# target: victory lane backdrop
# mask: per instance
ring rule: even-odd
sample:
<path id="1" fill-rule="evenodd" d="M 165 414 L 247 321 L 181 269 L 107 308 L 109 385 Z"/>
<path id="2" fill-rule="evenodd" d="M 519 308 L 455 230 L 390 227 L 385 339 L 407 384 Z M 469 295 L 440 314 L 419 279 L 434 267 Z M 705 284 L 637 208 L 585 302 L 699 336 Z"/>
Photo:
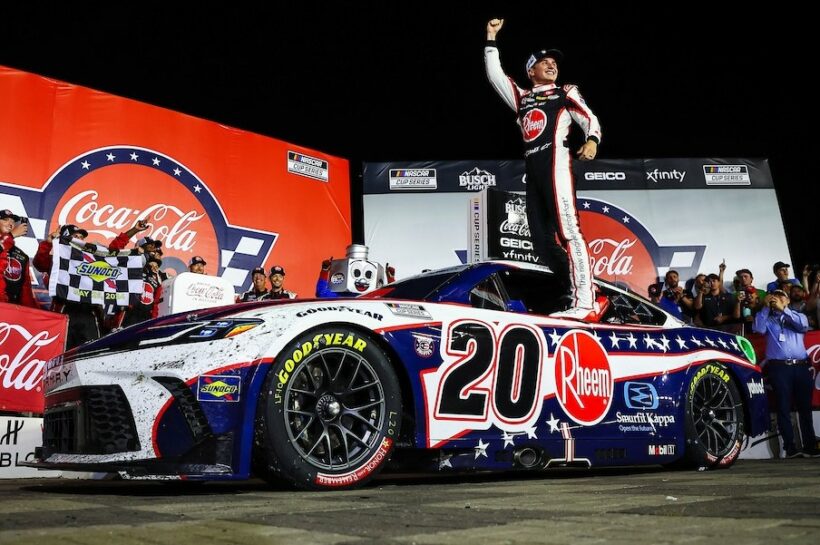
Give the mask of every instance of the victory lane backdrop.
<path id="1" fill-rule="evenodd" d="M 302 296 L 312 296 L 322 259 L 342 253 L 351 240 L 348 161 L 321 152 L 109 94 L 0 66 L 0 184 L 0 206 L 30 219 L 29 235 L 18 239 L 17 245 L 31 256 L 36 252 L 37 243 L 62 224 L 71 223 L 89 231 L 88 241 L 103 246 L 144 218 L 151 227 L 141 234 L 163 242 L 163 270 L 171 274 L 185 271 L 192 256 L 202 256 L 207 263 L 206 273 L 228 279 L 238 292 L 250 288 L 250 272 L 254 267 L 281 265 L 287 270 L 286 287 Z"/>
<path id="2" fill-rule="evenodd" d="M 49 278 L 49 295 L 68 301 L 90 304 L 104 305 L 110 301 L 119 306 L 126 306 L 139 303 L 144 290 L 143 271 L 145 258 L 135 250 L 127 250 L 116 252 L 89 251 L 85 244 L 72 243 L 67 244 L 59 243 L 54 246 L 54 257 Z"/>

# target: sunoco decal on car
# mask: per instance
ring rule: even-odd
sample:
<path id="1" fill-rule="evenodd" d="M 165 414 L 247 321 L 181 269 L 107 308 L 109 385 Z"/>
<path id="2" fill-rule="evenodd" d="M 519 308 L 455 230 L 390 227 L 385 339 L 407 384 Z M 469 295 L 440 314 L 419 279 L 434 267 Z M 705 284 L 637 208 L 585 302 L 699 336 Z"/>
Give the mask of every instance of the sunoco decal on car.
<path id="1" fill-rule="evenodd" d="M 212 402 L 238 402 L 240 395 L 240 377 L 236 376 L 216 376 L 204 375 L 199 377 L 197 389 L 197 398 L 199 401 Z"/>
<path id="2" fill-rule="evenodd" d="M 415 304 L 399 303 L 386 303 L 386 305 L 391 312 L 395 315 L 416 318 L 432 319 L 432 315 L 428 312 L 427 312 L 423 306 Z"/>

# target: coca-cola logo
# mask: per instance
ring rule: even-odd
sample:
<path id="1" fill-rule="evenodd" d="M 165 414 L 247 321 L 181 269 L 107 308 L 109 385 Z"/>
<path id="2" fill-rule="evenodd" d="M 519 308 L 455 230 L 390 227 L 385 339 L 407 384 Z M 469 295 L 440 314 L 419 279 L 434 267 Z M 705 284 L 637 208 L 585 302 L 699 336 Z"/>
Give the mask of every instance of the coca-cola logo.
<path id="1" fill-rule="evenodd" d="M 123 206 L 117 207 L 109 202 L 102 202 L 97 190 L 89 189 L 78 193 L 66 201 L 59 209 L 57 216 L 59 225 L 74 224 L 86 229 L 89 234 L 96 233 L 107 239 L 111 239 L 132 227 L 137 220 L 146 220 L 149 224 L 149 230 L 140 234 L 163 242 L 163 247 L 167 249 L 193 252 L 197 239 L 197 232 L 195 223 L 205 217 L 205 212 L 194 209 L 186 210 L 171 204 L 154 202 L 141 209 Z"/>
<path id="2" fill-rule="evenodd" d="M 816 344 L 807 348 L 808 357 L 811 364 L 815 365 L 820 364 L 820 344 Z"/>
<path id="3" fill-rule="evenodd" d="M 167 176 L 160 172 L 135 165 L 118 165 L 113 168 L 97 170 L 88 174 L 69 187 L 57 204 L 53 229 L 59 225 L 74 224 L 89 231 L 88 240 L 95 243 L 109 243 L 121 233 L 128 230 L 139 220 L 145 220 L 150 227 L 134 237 L 148 236 L 162 242 L 163 256 L 163 269 L 178 272 L 186 270 L 186 264 L 192 255 L 202 255 L 207 262 L 218 263 L 220 255 L 218 250 L 216 233 L 203 205 L 189 191 L 177 184 L 169 182 Z M 122 179 L 128 180 L 128 184 L 123 184 Z"/>
<path id="4" fill-rule="evenodd" d="M 220 287 L 205 283 L 194 283 L 188 286 L 186 290 L 186 295 L 195 298 L 211 302 L 218 302 L 223 300 L 225 295 L 225 290 Z"/>
<path id="5" fill-rule="evenodd" d="M 547 121 L 545 113 L 539 109 L 532 109 L 525 114 L 521 121 L 521 129 L 525 142 L 530 142 L 538 138 L 544 131 L 546 129 Z"/>
<path id="6" fill-rule="evenodd" d="M 554 368 L 556 389 L 556 397 L 566 414 L 577 423 L 584 425 L 592 425 L 601 421 L 609 410 L 613 398 L 614 380 L 606 352 L 598 341 L 588 332 L 581 330 L 574 330 L 564 335 L 556 347 Z"/>
<path id="7" fill-rule="evenodd" d="M 41 391 L 41 384 L 46 361 L 61 351 L 61 345 L 55 342 L 60 338 L 60 334 L 52 335 L 47 331 L 32 333 L 22 325 L 0 322 L 0 387 L 5 389 L 25 391 Z"/>
<path id="8" fill-rule="evenodd" d="M 530 237 L 531 235 L 529 226 L 527 222 L 511 222 L 508 220 L 504 220 L 499 228 L 500 234 L 508 234 L 523 237 Z"/>
<path id="9" fill-rule="evenodd" d="M 615 277 L 631 275 L 633 271 L 633 260 L 634 256 L 630 254 L 630 250 L 636 243 L 636 239 L 625 238 L 620 240 L 608 239 L 594 239 L 588 242 L 593 274 L 600 277 Z"/>
<path id="10" fill-rule="evenodd" d="M 705 247 L 696 245 L 686 246 L 670 246 L 660 247 L 652 235 L 640 222 L 636 217 L 614 205 L 593 199 L 579 199 L 578 205 L 581 227 L 588 244 L 592 270 L 595 276 L 611 282 L 624 284 L 639 293 L 646 294 L 648 286 L 656 282 L 659 274 L 669 268 L 675 268 L 683 279 L 694 277 L 698 271 Z"/>

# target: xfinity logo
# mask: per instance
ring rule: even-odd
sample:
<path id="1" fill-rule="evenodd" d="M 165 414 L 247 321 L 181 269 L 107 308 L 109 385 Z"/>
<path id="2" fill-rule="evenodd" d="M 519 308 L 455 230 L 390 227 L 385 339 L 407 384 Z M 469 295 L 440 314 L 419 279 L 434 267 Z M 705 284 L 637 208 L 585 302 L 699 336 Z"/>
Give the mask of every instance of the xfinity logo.
<path id="1" fill-rule="evenodd" d="M 668 180 L 682 182 L 686 174 L 686 171 L 679 171 L 675 170 L 669 171 L 662 171 L 658 169 L 646 172 L 647 180 L 657 183 L 661 181 Z"/>
<path id="2" fill-rule="evenodd" d="M 587 172 L 583 175 L 586 180 L 595 181 L 626 180 L 626 176 L 624 172 Z"/>

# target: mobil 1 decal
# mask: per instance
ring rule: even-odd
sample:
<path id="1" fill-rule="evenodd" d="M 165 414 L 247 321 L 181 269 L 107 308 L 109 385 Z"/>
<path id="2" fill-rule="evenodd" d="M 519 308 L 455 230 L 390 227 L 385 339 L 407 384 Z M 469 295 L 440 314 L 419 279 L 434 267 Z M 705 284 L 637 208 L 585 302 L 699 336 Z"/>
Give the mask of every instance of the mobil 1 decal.
<path id="1" fill-rule="evenodd" d="M 432 448 L 474 430 L 486 430 L 494 426 L 506 432 L 526 432 L 530 437 L 538 424 L 545 397 L 554 396 L 568 418 L 584 426 L 596 424 L 604 418 L 612 404 L 614 380 L 606 351 L 595 337 L 583 330 L 569 330 L 555 343 L 555 350 L 551 355 L 543 331 L 531 325 L 518 323 L 500 324 L 471 319 L 460 319 L 444 325 L 440 349 L 442 364 L 438 367 L 421 373 L 426 405 L 428 446 Z"/>
<path id="2" fill-rule="evenodd" d="M 543 362 L 547 355 L 546 342 L 542 330 L 527 324 L 499 324 L 470 319 L 453 321 L 444 328 L 440 351 L 443 362 L 438 368 L 423 372 L 422 377 L 428 416 L 428 439 L 430 445 L 462 434 L 467 431 L 488 429 L 494 425 L 501 429 L 512 431 L 525 431 L 534 427 L 543 403 Z"/>

